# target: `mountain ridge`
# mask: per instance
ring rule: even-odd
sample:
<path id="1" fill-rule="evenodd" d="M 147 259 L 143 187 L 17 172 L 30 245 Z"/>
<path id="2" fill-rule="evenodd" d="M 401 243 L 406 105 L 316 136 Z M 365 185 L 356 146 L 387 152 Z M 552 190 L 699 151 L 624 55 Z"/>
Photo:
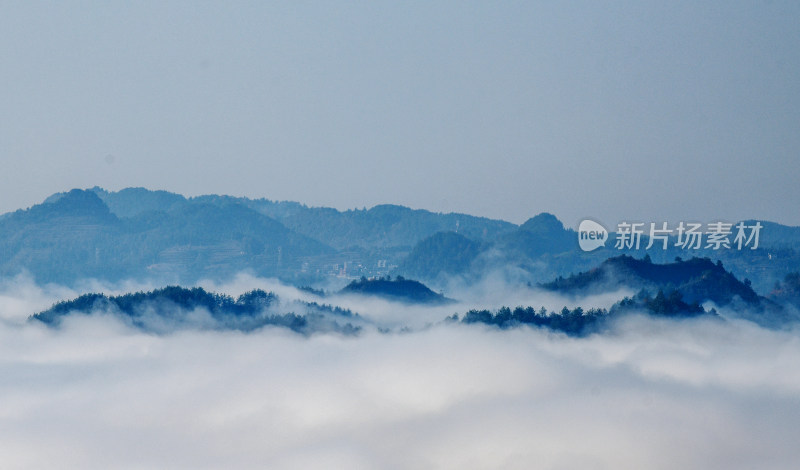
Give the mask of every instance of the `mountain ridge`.
<path id="1" fill-rule="evenodd" d="M 262 276 L 275 276 L 294 285 L 309 285 L 327 280 L 352 280 L 364 276 L 409 275 L 440 288 L 454 275 L 469 284 L 495 272 L 511 281 L 537 283 L 592 268 L 605 259 L 622 254 L 641 257 L 646 254 L 661 263 L 687 253 L 671 246 L 669 250 L 615 249 L 610 245 L 587 254 L 578 248 L 577 233 L 552 214 L 543 211 L 519 225 L 500 220 L 455 213 L 443 214 L 391 204 L 380 204 L 368 209 L 337 210 L 332 208 L 310 207 L 297 202 L 214 195 L 187 197 L 166 191 L 131 187 L 115 192 L 96 187 L 53 194 L 42 203 L 0 216 L 0 275 L 8 276 L 27 271 L 40 281 L 70 284 L 88 277 L 112 280 L 155 277 L 169 282 L 192 281 L 199 276 L 222 280 L 242 271 Z M 696 250 L 690 254 L 722 260 L 736 277 L 752 279 L 753 288 L 764 295 L 800 264 L 800 228 L 763 221 L 762 245 L 756 250 Z"/>

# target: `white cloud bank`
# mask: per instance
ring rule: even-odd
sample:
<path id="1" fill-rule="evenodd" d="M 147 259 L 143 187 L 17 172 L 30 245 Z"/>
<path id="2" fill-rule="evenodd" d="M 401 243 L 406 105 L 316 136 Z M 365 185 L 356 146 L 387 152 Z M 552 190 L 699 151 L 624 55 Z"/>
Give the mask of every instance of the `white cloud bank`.
<path id="1" fill-rule="evenodd" d="M 404 334 L 367 333 L 354 338 L 331 335 L 298 336 L 284 329 L 266 329 L 255 333 L 185 332 L 158 337 L 131 330 L 109 317 L 73 317 L 57 330 L 18 321 L 25 309 L 46 308 L 64 290 L 35 288 L 20 281 L 17 288 L 0 291 L 0 467 L 4 469 L 39 468 L 80 469 L 218 468 L 253 469 L 365 468 L 388 469 L 576 469 L 772 469 L 795 468 L 800 457 L 800 334 L 770 331 L 742 322 L 629 320 L 607 335 L 575 339 L 528 328 L 500 331 L 478 325 L 444 325 Z"/>

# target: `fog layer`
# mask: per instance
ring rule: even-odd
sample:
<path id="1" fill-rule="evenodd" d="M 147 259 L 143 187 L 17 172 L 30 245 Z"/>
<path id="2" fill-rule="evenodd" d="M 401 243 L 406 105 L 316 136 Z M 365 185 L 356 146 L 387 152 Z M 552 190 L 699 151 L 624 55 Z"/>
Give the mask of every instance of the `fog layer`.
<path id="1" fill-rule="evenodd" d="M 609 333 L 577 339 L 530 328 L 500 330 L 477 325 L 443 323 L 405 333 L 382 334 L 370 329 L 353 338 L 328 333 L 305 337 L 277 327 L 251 333 L 186 331 L 168 335 L 151 335 L 130 329 L 110 315 L 71 316 L 57 330 L 22 318 L 68 292 L 53 286 L 41 288 L 19 279 L 0 290 L 0 465 L 4 468 L 279 468 L 513 468 L 686 468 L 709 469 L 796 468 L 800 435 L 800 343 L 797 332 L 766 330 L 745 322 L 698 319 L 677 322 L 634 317 L 618 323 Z M 408 315 L 433 315 L 418 308 L 407 310 Z M 358 312 L 376 318 L 385 313 Z"/>

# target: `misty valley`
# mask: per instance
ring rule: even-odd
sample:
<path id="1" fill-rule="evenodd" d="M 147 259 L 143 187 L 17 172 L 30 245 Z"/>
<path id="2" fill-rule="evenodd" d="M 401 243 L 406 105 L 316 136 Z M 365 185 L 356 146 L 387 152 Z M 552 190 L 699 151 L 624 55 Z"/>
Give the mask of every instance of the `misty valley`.
<path id="1" fill-rule="evenodd" d="M 698 2 L 384 1 L 16 1 L 0 3 L 0 470 L 626 470 L 797 470 L 800 466 L 800 161 L 800 2 L 791 0 Z"/>
<path id="2" fill-rule="evenodd" d="M 577 233 L 550 214 L 541 213 L 520 224 L 460 214 L 443 214 L 389 205 L 346 211 L 265 200 L 213 195 L 188 198 L 172 193 L 135 188 L 114 192 L 96 188 L 55 194 L 40 204 L 0 216 L 0 350 L 2 441 L 38 442 L 46 451 L 17 447 L 8 456 L 19 465 L 102 468 L 107 455 L 147 468 L 161 467 L 167 454 L 173 468 L 257 468 L 260 461 L 284 468 L 527 468 L 534 459 L 545 468 L 591 467 L 598 460 L 620 467 L 665 468 L 714 461 L 702 468 L 749 468 L 767 459 L 784 468 L 797 458 L 790 441 L 800 415 L 800 340 L 797 335 L 800 316 L 800 228 L 759 221 L 764 227 L 758 249 L 680 250 L 671 241 L 669 249 L 617 249 L 610 245 L 588 252 L 579 249 Z M 754 444 L 754 431 L 765 436 Z M 146 443 L 136 449 L 124 442 Z"/>
<path id="3" fill-rule="evenodd" d="M 64 315 L 107 312 L 141 329 L 157 331 L 194 326 L 249 331 L 272 324 L 308 334 L 317 331 L 358 332 L 362 327 L 392 332 L 392 328 L 349 311 L 349 297 L 376 298 L 402 305 L 449 307 L 449 314 L 429 322 L 481 323 L 506 328 L 518 325 L 543 327 L 579 337 L 606 329 L 619 317 L 633 313 L 675 319 L 706 317 L 741 319 L 771 328 L 791 328 L 796 320 L 800 291 L 799 273 L 790 270 L 800 265 L 800 228 L 760 221 L 765 227 L 758 249 L 680 250 L 674 242 L 666 249 L 619 249 L 609 246 L 587 253 L 578 248 L 577 234 L 548 213 L 539 214 L 521 225 L 462 214 L 443 214 L 388 205 L 342 212 L 295 203 L 212 195 L 187 198 L 177 194 L 135 187 L 111 193 L 98 187 L 55 194 L 40 204 L 0 217 L 0 273 L 7 277 L 26 276 L 36 283 L 53 283 L 77 290 L 90 281 L 108 288 L 127 282 L 157 287 L 147 292 L 124 292 L 110 296 L 86 290 L 30 317 L 55 327 Z M 259 289 L 237 293 L 238 298 L 200 288 L 198 282 L 226 283 L 240 275 L 272 279 L 295 292 L 287 299 Z M 513 297 L 477 308 L 481 303 L 472 291 L 491 288 L 492 282 L 515 293 Z M 564 305 L 514 304 L 518 297 L 535 301 L 538 294 L 565 297 Z M 607 296 L 605 304 L 585 303 L 592 296 Z M 357 320 L 343 322 L 343 311 Z"/>

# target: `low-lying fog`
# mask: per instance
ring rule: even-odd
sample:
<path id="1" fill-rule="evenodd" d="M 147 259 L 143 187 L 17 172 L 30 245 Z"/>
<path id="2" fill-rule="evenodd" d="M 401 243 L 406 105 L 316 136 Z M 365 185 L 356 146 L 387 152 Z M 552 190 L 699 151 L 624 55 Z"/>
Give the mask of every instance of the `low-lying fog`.
<path id="1" fill-rule="evenodd" d="M 350 308 L 381 326 L 410 326 L 404 333 L 380 333 L 370 328 L 353 337 L 330 334 L 303 336 L 282 328 L 268 328 L 251 333 L 199 331 L 154 335 L 130 329 L 109 315 L 69 317 L 57 330 L 26 319 L 29 315 L 84 292 L 53 286 L 37 286 L 21 277 L 0 285 L 0 468 L 120 469 L 161 468 L 290 468 L 463 469 L 467 468 L 550 469 L 712 469 L 795 468 L 800 460 L 800 333 L 767 330 L 745 322 L 700 319 L 673 321 L 631 317 L 606 334 L 577 339 L 526 327 L 502 331 L 485 326 L 437 323 L 448 315 L 471 308 L 528 305 L 556 309 L 576 302 L 500 285 L 484 285 L 458 295 L 464 303 L 432 308 L 408 307 L 383 301 L 341 297 L 323 301 Z M 283 298 L 314 300 L 308 294 L 271 281 L 242 276 L 227 284 L 202 283 L 203 287 L 235 295 L 256 287 L 274 291 Z M 88 282 L 85 290 L 119 293 L 157 286 L 129 284 L 110 287 Z M 621 297 L 617 294 L 582 301 L 582 305 L 606 307 Z"/>

